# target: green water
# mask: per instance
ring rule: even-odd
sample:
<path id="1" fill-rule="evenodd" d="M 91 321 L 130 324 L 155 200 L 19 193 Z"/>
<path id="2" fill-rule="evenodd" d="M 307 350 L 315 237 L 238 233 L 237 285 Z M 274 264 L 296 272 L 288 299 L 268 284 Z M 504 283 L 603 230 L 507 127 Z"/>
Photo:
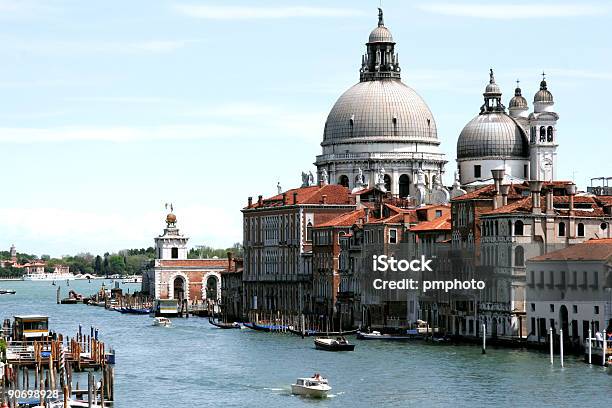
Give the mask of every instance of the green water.
<path id="1" fill-rule="evenodd" d="M 421 343 L 390 343 L 354 340 L 357 346 L 353 353 L 333 353 L 315 350 L 311 339 L 302 339 L 293 335 L 260 333 L 249 330 L 219 330 L 200 318 L 174 319 L 172 328 L 153 327 L 151 317 L 125 315 L 83 305 L 55 305 L 55 287 L 48 282 L 0 282 L 0 287 L 18 290 L 16 295 L 0 295 L 0 319 L 31 313 L 49 314 L 51 330 L 72 335 L 81 323 L 87 333 L 92 324 L 100 329 L 100 338 L 117 350 L 115 408 L 180 407 L 293 407 L 312 406 L 329 407 L 480 406 L 517 407 L 610 405 L 612 401 L 612 379 L 602 367 L 590 366 L 573 357 L 566 357 L 565 368 L 561 369 L 557 360 L 552 368 L 545 353 L 490 348 L 485 356 L 474 346 L 428 345 Z M 297 377 L 310 375 L 317 371 L 328 377 L 333 389 L 331 398 L 322 401 L 305 399 L 290 395 L 290 385 Z M 73 281 L 69 287 L 85 295 L 98 291 L 101 281 Z M 126 290 L 134 291 L 139 285 L 121 285 Z M 63 294 L 68 293 L 64 283 Z"/>

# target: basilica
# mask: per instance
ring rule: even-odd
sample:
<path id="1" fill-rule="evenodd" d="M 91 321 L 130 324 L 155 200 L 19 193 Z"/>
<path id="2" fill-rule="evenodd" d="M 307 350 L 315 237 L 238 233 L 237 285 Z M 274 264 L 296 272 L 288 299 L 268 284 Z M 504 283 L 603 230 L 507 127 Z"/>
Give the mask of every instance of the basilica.
<path id="1" fill-rule="evenodd" d="M 370 33 L 360 68 L 360 81 L 343 93 L 333 106 L 327 118 L 323 132 L 322 153 L 315 160 L 319 182 L 343 185 L 351 190 L 376 186 L 392 195 L 401 198 L 419 196 L 419 179 L 423 180 L 425 189 L 434 189 L 441 180 L 447 161 L 441 152 L 434 116 L 421 96 L 401 80 L 401 68 L 393 36 L 384 23 L 383 12 L 379 9 L 378 24 Z M 502 101 L 502 93 L 491 69 L 479 114 L 462 129 L 457 142 L 457 171 L 455 190 L 460 186 L 469 190 L 481 185 L 492 183 L 491 169 L 505 169 L 506 182 L 522 182 L 526 180 L 550 181 L 554 179 L 557 143 L 556 124 L 558 116 L 554 111 L 554 101 L 544 76 L 533 101 L 533 112 L 529 112 L 529 106 L 518 85 L 507 109 Z"/>

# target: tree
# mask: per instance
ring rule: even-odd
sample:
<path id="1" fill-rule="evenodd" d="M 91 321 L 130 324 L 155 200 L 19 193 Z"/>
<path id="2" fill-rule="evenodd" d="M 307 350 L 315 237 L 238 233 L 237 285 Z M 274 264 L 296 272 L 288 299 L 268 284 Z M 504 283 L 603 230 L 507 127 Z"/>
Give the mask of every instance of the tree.
<path id="1" fill-rule="evenodd" d="M 97 275 L 101 275 L 103 274 L 103 270 L 102 259 L 98 254 L 95 259 L 94 266 L 94 273 Z"/>

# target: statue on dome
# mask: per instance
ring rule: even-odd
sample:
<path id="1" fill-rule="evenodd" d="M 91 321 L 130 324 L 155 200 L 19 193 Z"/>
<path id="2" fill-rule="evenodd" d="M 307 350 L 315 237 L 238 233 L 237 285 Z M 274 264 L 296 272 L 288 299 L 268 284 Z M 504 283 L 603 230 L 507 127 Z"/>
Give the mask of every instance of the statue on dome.
<path id="1" fill-rule="evenodd" d="M 437 174 L 433 174 L 433 189 L 431 193 L 431 198 L 432 204 L 447 204 L 450 200 L 450 192 L 443 185 L 441 181 L 441 177 Z"/>
<path id="2" fill-rule="evenodd" d="M 277 185 L 277 190 L 278 194 L 281 194 L 282 192 L 282 188 L 280 182 L 278 182 Z"/>
<path id="3" fill-rule="evenodd" d="M 324 168 L 321 172 L 321 181 L 323 185 L 327 185 L 329 182 L 327 170 Z"/>
<path id="4" fill-rule="evenodd" d="M 301 175 L 302 180 L 302 184 L 301 187 L 307 187 L 308 185 L 308 174 L 304 172 L 302 172 Z"/>
<path id="5" fill-rule="evenodd" d="M 308 186 L 313 186 L 314 184 L 314 177 L 312 171 L 310 171 L 308 175 Z"/>
<path id="6" fill-rule="evenodd" d="M 384 167 L 381 167 L 378 171 L 376 175 L 376 187 L 380 190 L 384 192 L 386 192 L 387 191 L 385 185 L 385 175 L 386 173 Z"/>
<path id="7" fill-rule="evenodd" d="M 455 171 L 454 174 L 454 180 L 451 192 L 450 191 L 451 198 L 454 198 L 463 195 L 467 193 L 466 190 L 462 189 L 461 186 L 459 176 L 457 171 Z"/>
<path id="8" fill-rule="evenodd" d="M 359 166 L 356 180 L 356 185 L 361 187 L 365 185 L 364 179 L 364 175 L 362 170 Z"/>

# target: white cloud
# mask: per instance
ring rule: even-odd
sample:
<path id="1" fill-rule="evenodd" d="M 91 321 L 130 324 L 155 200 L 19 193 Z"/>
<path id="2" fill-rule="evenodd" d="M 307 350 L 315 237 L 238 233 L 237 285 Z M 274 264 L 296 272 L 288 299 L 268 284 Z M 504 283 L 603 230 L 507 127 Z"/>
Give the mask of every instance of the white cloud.
<path id="1" fill-rule="evenodd" d="M 244 20 L 247 19 L 277 19 L 301 17 L 351 17 L 365 15 L 362 11 L 354 9 L 325 7 L 294 6 L 286 7 L 263 7 L 241 6 L 217 6 L 189 5 L 185 4 L 174 6 L 175 10 L 184 15 L 198 18 L 223 20 L 236 19 Z"/>
<path id="2" fill-rule="evenodd" d="M 548 3 L 534 4 L 507 4 L 473 3 L 455 3 L 446 2 L 442 3 L 435 3 L 421 4 L 416 7 L 419 9 L 428 12 L 452 16 L 481 18 L 494 19 L 513 19 L 567 17 L 592 16 L 599 16 L 608 12 L 610 8 L 606 6 L 594 4 L 583 4 L 579 3 L 571 4 L 552 4 Z"/>

